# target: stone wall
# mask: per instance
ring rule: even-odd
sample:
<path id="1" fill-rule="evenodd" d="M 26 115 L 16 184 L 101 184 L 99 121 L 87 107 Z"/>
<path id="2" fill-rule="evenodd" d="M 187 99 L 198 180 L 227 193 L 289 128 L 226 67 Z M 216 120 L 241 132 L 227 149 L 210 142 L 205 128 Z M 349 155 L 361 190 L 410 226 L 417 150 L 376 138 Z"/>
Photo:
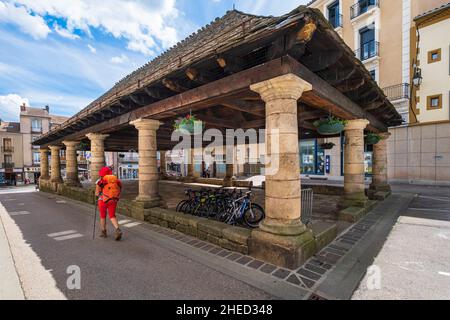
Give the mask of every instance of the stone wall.
<path id="1" fill-rule="evenodd" d="M 396 182 L 437 185 L 450 185 L 450 121 L 449 123 L 433 124 L 412 125 L 408 127 L 394 128 L 390 129 L 391 135 L 387 143 L 388 149 L 388 177 L 391 182 Z"/>

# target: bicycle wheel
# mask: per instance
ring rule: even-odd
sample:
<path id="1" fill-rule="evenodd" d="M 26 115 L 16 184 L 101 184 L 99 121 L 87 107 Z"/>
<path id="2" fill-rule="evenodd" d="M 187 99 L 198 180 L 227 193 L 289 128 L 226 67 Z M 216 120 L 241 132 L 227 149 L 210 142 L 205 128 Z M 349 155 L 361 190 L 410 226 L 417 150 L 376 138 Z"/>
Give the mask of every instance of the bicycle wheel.
<path id="1" fill-rule="evenodd" d="M 187 200 L 184 200 L 180 201 L 176 208 L 176 212 L 183 212 L 181 208 L 186 205 L 186 203 L 189 201 Z"/>
<path id="2" fill-rule="evenodd" d="M 181 212 L 185 214 L 191 214 L 191 203 L 190 201 L 186 201 L 180 208 L 180 211 L 178 212 Z"/>
<path id="3" fill-rule="evenodd" d="M 265 217 L 265 213 L 263 208 L 259 205 L 252 203 L 250 207 L 245 212 L 243 216 L 244 223 L 249 227 L 252 228 L 258 228 L 260 223 Z"/>

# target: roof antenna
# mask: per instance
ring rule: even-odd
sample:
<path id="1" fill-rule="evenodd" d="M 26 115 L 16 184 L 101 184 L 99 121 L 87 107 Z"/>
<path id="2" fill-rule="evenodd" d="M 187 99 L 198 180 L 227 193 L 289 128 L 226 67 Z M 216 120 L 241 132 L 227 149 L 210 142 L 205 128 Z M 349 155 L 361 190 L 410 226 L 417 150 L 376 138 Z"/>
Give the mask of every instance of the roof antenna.
<path id="1" fill-rule="evenodd" d="M 236 10 L 236 7 L 234 2 L 233 5 L 233 10 Z"/>

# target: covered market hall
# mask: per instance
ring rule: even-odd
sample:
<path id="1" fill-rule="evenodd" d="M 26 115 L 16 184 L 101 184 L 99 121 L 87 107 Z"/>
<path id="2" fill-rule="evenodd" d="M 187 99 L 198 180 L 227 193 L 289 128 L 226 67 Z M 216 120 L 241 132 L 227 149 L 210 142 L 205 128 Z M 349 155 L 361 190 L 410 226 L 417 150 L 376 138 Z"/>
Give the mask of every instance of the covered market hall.
<path id="1" fill-rule="evenodd" d="M 161 153 L 161 167 L 165 160 L 164 152 L 172 150 L 180 141 L 172 141 L 173 124 L 176 119 L 192 113 L 204 124 L 203 130 L 216 129 L 224 133 L 226 129 L 266 129 L 266 145 L 270 145 L 272 129 L 278 132 L 279 147 L 274 151 L 267 147 L 266 156 L 278 159 L 278 170 L 270 174 L 266 172 L 263 197 L 266 217 L 259 228 L 249 231 L 244 252 L 256 258 L 287 268 L 296 268 L 318 250 L 319 246 L 311 229 L 302 222 L 299 141 L 308 138 L 324 138 L 317 130 L 316 121 L 329 118 L 345 120 L 343 169 L 344 186 L 339 195 L 340 218 L 354 221 L 373 205 L 372 199 L 381 200 L 388 195 L 386 140 L 389 136 L 387 127 L 401 124 L 401 117 L 366 69 L 318 10 L 301 6 L 282 17 L 266 17 L 247 14 L 234 10 L 227 13 L 121 80 L 114 87 L 64 123 L 55 127 L 32 144 L 41 147 L 41 190 L 89 201 L 89 186 L 82 188 L 78 178 L 77 151 L 81 143 L 88 146 L 92 156 L 90 171 L 92 184 L 98 179 L 98 172 L 105 164 L 105 151 L 124 152 L 135 149 L 139 154 L 139 177 L 136 197 L 123 206 L 125 214 L 150 222 L 160 221 L 162 215 L 177 215 L 163 206 L 160 180 L 164 178 L 164 168 L 158 169 L 158 153 Z M 364 164 L 365 135 L 373 132 L 383 138 L 373 147 L 373 178 L 369 190 L 366 190 Z M 65 148 L 67 179 L 62 181 L 59 156 L 61 148 Z M 233 160 L 226 163 L 225 185 L 233 186 Z M 183 183 L 196 182 L 193 177 L 194 165 L 192 160 L 188 166 L 188 176 Z M 158 212 L 158 219 L 151 219 L 152 212 Z M 215 227 L 218 222 L 212 220 L 211 225 Z M 204 147 L 211 142 L 203 142 Z"/>

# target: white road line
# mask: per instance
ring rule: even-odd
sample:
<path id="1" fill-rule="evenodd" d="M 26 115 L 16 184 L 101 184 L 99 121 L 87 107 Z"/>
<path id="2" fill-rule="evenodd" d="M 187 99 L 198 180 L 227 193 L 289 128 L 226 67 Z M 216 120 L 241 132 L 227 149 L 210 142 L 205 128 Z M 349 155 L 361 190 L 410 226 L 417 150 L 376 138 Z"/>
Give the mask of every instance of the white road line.
<path id="1" fill-rule="evenodd" d="M 69 230 L 67 231 L 59 232 L 57 233 L 47 234 L 47 236 L 52 238 L 56 237 L 63 236 L 76 233 L 78 232 L 75 230 Z"/>
<path id="2" fill-rule="evenodd" d="M 63 204 L 67 203 L 67 202 L 63 200 L 59 200 L 55 202 L 59 204 Z"/>
<path id="3" fill-rule="evenodd" d="M 12 216 L 17 216 L 24 215 L 28 215 L 31 213 L 27 211 L 20 211 L 18 212 L 13 212 L 9 213 L 11 217 Z"/>
<path id="4" fill-rule="evenodd" d="M 24 206 L 26 204 L 24 203 L 19 203 L 16 205 L 20 206 Z"/>
<path id="5" fill-rule="evenodd" d="M 62 241 L 72 239 L 83 237 L 83 235 L 78 233 L 74 234 L 73 234 L 65 236 L 57 237 L 53 239 L 57 241 Z"/>
<path id="6" fill-rule="evenodd" d="M 138 226 L 142 224 L 143 223 L 135 222 L 134 223 L 130 223 L 123 225 L 123 227 L 130 228 Z"/>
<path id="7" fill-rule="evenodd" d="M 132 222 L 131 220 L 121 220 L 123 221 L 119 221 L 119 225 L 120 225 L 126 224 Z"/>
<path id="8" fill-rule="evenodd" d="M 408 210 L 419 211 L 437 212 L 448 213 L 450 213 L 450 210 L 438 209 L 433 209 L 429 208 L 431 209 L 425 208 L 408 208 Z"/>
<path id="9" fill-rule="evenodd" d="M 419 198 L 428 199 L 439 201 L 446 202 L 450 202 L 450 199 L 448 198 L 440 198 L 434 197 L 422 196 L 418 196 Z"/>
<path id="10" fill-rule="evenodd" d="M 443 272 L 439 272 L 439 274 L 445 276 L 450 277 L 450 273 Z"/>

